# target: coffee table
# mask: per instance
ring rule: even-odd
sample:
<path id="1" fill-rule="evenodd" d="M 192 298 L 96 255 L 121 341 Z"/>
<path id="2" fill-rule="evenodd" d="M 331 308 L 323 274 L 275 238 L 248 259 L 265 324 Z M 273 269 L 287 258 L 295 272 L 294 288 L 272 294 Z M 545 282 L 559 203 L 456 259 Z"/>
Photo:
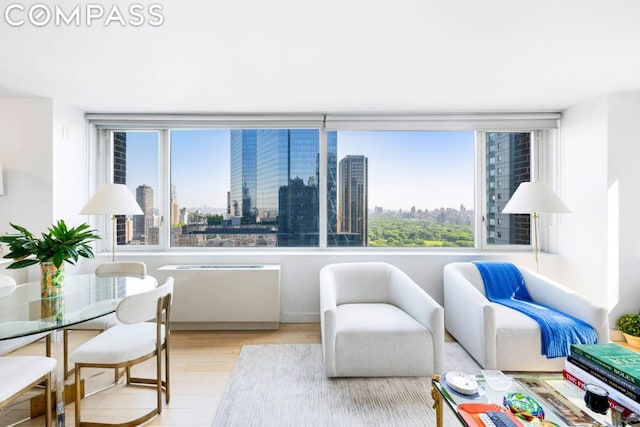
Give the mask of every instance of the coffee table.
<path id="1" fill-rule="evenodd" d="M 562 427 L 569 426 L 597 424 L 611 426 L 618 426 L 622 425 L 620 413 L 609 408 L 606 415 L 596 413 L 588 409 L 584 401 L 584 391 L 563 378 L 560 373 L 523 373 L 510 375 L 513 380 L 509 389 L 500 391 L 491 389 L 481 375 L 475 376 L 480 386 L 480 393 L 473 398 L 469 398 L 451 389 L 446 383 L 446 376 L 443 382 L 440 375 L 433 375 L 432 380 L 432 396 L 436 413 L 437 427 L 443 427 L 443 408 L 445 404 L 457 418 L 461 425 L 471 427 L 463 418 L 457 407 L 462 403 L 479 403 L 503 405 L 503 396 L 509 392 L 519 392 L 529 396 L 539 403 L 545 413 L 544 419 L 552 422 Z"/>

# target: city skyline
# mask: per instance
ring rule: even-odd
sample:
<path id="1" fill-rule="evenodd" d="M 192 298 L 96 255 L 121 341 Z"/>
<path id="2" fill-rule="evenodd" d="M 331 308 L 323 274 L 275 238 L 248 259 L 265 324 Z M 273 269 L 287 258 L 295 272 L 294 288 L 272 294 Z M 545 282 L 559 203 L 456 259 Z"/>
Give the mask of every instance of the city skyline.
<path id="1" fill-rule="evenodd" d="M 474 131 L 453 131 L 423 132 L 413 131 L 391 132 L 339 131 L 338 136 L 338 161 L 349 155 L 365 155 L 369 160 L 369 209 L 380 206 L 387 210 L 407 210 L 414 206 L 419 209 L 457 208 L 462 204 L 469 209 L 474 208 Z M 207 206 L 219 212 L 225 211 L 230 183 L 230 130 L 207 129 L 203 130 L 172 130 L 171 165 L 171 184 L 175 186 L 179 205 L 191 209 Z M 127 184 L 134 195 L 137 185 L 148 185 L 155 189 L 159 186 L 157 168 L 150 168 L 148 163 L 159 155 L 158 134 L 154 132 L 127 132 Z M 160 203 L 160 191 L 154 191 L 154 208 L 158 208 Z"/>

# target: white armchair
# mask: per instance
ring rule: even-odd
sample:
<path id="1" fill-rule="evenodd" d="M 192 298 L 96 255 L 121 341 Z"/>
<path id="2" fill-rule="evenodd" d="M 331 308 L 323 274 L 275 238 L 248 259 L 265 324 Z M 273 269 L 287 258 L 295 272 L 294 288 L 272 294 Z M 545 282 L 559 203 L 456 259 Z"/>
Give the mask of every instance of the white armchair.
<path id="1" fill-rule="evenodd" d="M 503 305 L 491 302 L 485 297 L 484 284 L 478 268 L 472 262 L 456 262 L 444 266 L 444 289 L 445 323 L 448 331 L 483 368 L 507 371 L 539 371 L 558 372 L 563 370 L 565 358 L 548 358 L 541 353 L 541 331 L 536 321 L 524 314 Z M 555 309 L 587 322 L 597 331 L 599 343 L 607 343 L 609 330 L 607 312 L 605 308 L 596 305 L 575 292 L 546 277 L 525 268 L 518 267 L 524 279 L 527 290 L 535 302 Z"/>
<path id="2" fill-rule="evenodd" d="M 395 266 L 380 262 L 330 264 L 320 270 L 321 329 L 325 372 L 328 377 L 428 376 L 442 372 L 444 359 L 444 317 L 443 308 L 407 275 Z"/>

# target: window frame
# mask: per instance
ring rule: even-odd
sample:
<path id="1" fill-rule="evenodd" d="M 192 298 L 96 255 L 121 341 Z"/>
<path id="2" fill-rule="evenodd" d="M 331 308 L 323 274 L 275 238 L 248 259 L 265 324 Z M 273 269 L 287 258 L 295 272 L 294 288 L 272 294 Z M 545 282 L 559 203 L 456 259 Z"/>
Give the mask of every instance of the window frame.
<path id="1" fill-rule="evenodd" d="M 516 114 L 423 115 L 385 116 L 341 115 L 219 115 L 209 116 L 195 115 L 87 114 L 89 149 L 89 164 L 90 188 L 97 188 L 102 182 L 113 182 L 113 132 L 159 131 L 159 182 L 162 187 L 159 207 L 160 225 L 158 245 L 118 245 L 118 251 L 184 252 L 227 251 L 286 251 L 294 249 L 312 251 L 404 251 L 437 252 L 516 251 L 530 250 L 534 245 L 499 245 L 487 243 L 486 217 L 486 145 L 483 138 L 487 132 L 532 132 L 531 155 L 531 179 L 545 179 L 551 185 L 556 178 L 557 156 L 557 131 L 560 113 L 520 113 Z M 223 248 L 170 246 L 170 221 L 166 220 L 171 188 L 170 139 L 171 129 L 250 129 L 297 128 L 318 129 L 320 134 L 319 245 L 308 247 L 261 247 Z M 337 247 L 327 246 L 327 143 L 326 132 L 335 130 L 471 130 L 475 132 L 474 211 L 474 246 L 470 248 L 443 247 L 435 248 L 407 247 Z M 111 221 L 100 217 L 92 217 L 91 222 L 107 236 L 111 236 Z M 100 242 L 104 251 L 108 251 L 111 243 L 108 237 Z M 111 135 L 106 144 L 104 135 Z M 545 237 L 541 235 L 541 242 L 545 242 Z"/>

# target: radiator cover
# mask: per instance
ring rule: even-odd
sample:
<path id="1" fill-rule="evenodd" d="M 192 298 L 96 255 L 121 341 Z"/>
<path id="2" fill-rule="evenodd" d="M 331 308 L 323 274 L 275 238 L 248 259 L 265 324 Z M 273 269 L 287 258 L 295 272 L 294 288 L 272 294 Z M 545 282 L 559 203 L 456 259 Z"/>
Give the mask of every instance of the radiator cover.
<path id="1" fill-rule="evenodd" d="M 280 320 L 280 265 L 223 265 L 207 264 L 183 265 L 166 265 L 158 269 L 175 278 L 173 301 L 171 309 L 171 327 L 175 330 L 212 330 L 235 329 L 278 329 Z"/>

